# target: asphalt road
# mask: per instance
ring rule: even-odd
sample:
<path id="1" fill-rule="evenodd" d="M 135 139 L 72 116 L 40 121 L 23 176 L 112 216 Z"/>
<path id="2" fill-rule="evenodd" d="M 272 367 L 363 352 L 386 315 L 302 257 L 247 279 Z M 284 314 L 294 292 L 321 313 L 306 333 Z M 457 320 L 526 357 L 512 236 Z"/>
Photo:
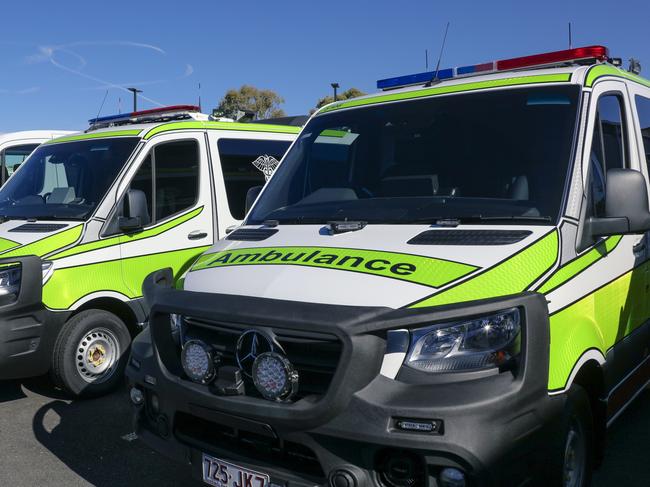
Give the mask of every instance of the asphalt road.
<path id="1" fill-rule="evenodd" d="M 66 400 L 42 378 L 20 382 L 0 382 L 0 486 L 90 486 L 107 487 L 200 485 L 190 479 L 189 467 L 174 464 L 128 436 L 131 431 L 128 399 L 125 390 L 104 398 L 77 402 Z M 616 485 L 628 487 L 650 487 L 650 463 L 647 458 L 650 447 L 650 390 L 646 390 L 617 421 L 609 432 L 607 457 L 604 465 L 596 475 L 593 487 L 602 487 Z"/>

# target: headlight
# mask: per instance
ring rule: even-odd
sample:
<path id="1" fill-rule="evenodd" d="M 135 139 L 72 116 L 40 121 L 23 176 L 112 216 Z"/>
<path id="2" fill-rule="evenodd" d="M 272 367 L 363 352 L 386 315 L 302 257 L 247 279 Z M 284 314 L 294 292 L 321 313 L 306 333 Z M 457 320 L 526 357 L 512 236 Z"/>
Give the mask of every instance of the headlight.
<path id="1" fill-rule="evenodd" d="M 13 266 L 5 267 L 0 269 L 0 296 L 12 296 L 17 297 L 20 287 L 22 272 L 21 265 L 11 265 Z"/>
<path id="2" fill-rule="evenodd" d="M 521 345 L 521 332 L 520 313 L 517 307 L 491 315 L 461 322 L 443 324 L 412 330 L 410 345 L 405 364 L 413 368 L 428 372 L 449 372 L 461 370 L 482 369 L 501 366 L 519 354 Z"/>

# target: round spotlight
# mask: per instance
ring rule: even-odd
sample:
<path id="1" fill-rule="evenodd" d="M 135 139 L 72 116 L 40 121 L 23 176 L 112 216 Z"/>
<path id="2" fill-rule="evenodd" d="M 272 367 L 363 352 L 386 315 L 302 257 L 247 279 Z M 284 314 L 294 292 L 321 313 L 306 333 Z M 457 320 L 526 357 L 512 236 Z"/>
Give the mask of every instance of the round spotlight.
<path id="1" fill-rule="evenodd" d="M 215 376 L 215 370 L 212 352 L 209 346 L 200 340 L 189 340 L 183 347 L 181 357 L 182 366 L 187 376 L 194 382 L 202 384 L 206 384 Z"/>
<path id="2" fill-rule="evenodd" d="M 266 399 L 274 401 L 286 401 L 292 398 L 297 391 L 299 378 L 298 373 L 286 357 L 276 352 L 267 352 L 258 356 L 253 363 L 252 372 L 253 381 L 255 386 L 262 396 Z"/>

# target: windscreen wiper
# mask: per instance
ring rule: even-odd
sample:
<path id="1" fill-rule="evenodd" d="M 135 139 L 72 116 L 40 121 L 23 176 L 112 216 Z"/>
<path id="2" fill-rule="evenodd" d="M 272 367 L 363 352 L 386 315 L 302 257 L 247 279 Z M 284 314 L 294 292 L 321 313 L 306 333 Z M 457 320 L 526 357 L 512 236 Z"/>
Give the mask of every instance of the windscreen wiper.
<path id="1" fill-rule="evenodd" d="M 303 217 L 283 218 L 274 217 L 272 218 L 266 219 L 261 223 L 265 225 L 269 222 L 273 222 L 273 226 L 281 225 L 285 224 L 289 225 L 294 224 L 326 224 L 328 220 L 321 218 L 307 218 Z"/>
<path id="2" fill-rule="evenodd" d="M 514 215 L 492 216 L 473 215 L 471 216 L 436 216 L 411 219 L 407 219 L 395 221 L 387 221 L 383 223 L 416 224 L 426 223 L 443 227 L 455 227 L 463 223 L 468 224 L 468 223 L 505 222 L 510 222 L 514 223 L 518 222 L 535 223 L 551 223 L 553 219 L 549 216 L 520 216 Z"/>
<path id="3" fill-rule="evenodd" d="M 65 216 L 53 214 L 48 215 L 43 215 L 31 216 L 27 219 L 37 221 L 37 220 L 50 221 L 83 221 L 86 219 L 82 217 Z"/>
<path id="4" fill-rule="evenodd" d="M 549 216 L 539 216 L 517 215 L 507 215 L 505 216 L 484 216 L 470 217 L 473 218 L 477 218 L 478 221 L 510 221 L 514 222 L 518 221 L 527 222 L 533 222 L 548 223 L 552 222 L 552 218 Z"/>

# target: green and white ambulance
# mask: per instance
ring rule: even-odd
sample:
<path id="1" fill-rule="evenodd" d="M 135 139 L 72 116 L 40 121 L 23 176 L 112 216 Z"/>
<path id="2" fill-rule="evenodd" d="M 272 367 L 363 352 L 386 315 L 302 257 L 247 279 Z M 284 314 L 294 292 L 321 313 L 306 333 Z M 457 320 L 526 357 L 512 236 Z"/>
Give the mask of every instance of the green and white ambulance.
<path id="1" fill-rule="evenodd" d="M 211 121 L 193 106 L 176 106 L 91 120 L 90 130 L 52 140 L 37 148 L 0 190 L 0 379 L 22 378 L 51 372 L 56 382 L 72 395 L 98 395 L 121 382 L 131 340 L 147 319 L 140 293 L 144 277 L 160 267 L 170 266 L 180 276 L 197 257 L 244 217 L 246 195 L 250 187 L 262 187 L 266 178 L 298 134 L 298 127 L 260 123 L 237 123 L 230 121 Z"/>
<path id="2" fill-rule="evenodd" d="M 311 118 L 246 217 L 243 225 L 200 257 L 185 276 L 184 289 L 173 289 L 170 271 L 161 270 L 145 280 L 145 299 L 151 307 L 149 327 L 135 340 L 127 368 L 138 435 L 150 446 L 192 466 L 195 476 L 213 486 L 439 486 L 586 486 L 603 453 L 606 429 L 650 380 L 650 211 L 648 205 L 650 150 L 650 82 L 620 67 L 603 46 L 593 46 L 379 81 L 386 92 L 327 105 Z"/>

